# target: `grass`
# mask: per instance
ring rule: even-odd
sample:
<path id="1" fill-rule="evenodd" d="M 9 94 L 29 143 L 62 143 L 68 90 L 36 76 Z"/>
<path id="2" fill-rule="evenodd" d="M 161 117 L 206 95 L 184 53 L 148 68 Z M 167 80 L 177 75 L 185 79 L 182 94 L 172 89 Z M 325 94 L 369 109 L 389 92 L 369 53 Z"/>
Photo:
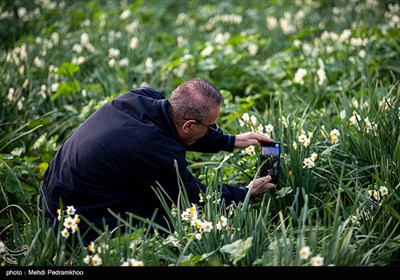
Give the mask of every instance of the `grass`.
<path id="1" fill-rule="evenodd" d="M 400 239 L 399 179 L 400 152 L 399 23 L 396 17 L 400 5 L 387 1 L 246 1 L 124 1 L 3 1 L 0 5 L 1 22 L 0 69 L 1 91 L 0 114 L 0 203 L 0 265 L 5 266 L 242 266 L 398 266 Z M 167 230 L 145 220 L 140 228 L 132 226 L 128 219 L 117 229 L 97 229 L 104 234 L 88 247 L 82 242 L 82 231 L 73 232 L 49 223 L 36 207 L 41 177 L 58 148 L 89 115 L 114 97 L 133 88 L 147 85 L 163 90 L 167 96 L 181 81 L 194 76 L 206 78 L 220 88 L 226 100 L 217 124 L 229 133 L 256 131 L 267 134 L 282 143 L 280 187 L 261 197 L 230 206 L 217 198 L 218 185 L 224 182 L 245 185 L 259 173 L 259 148 L 238 150 L 231 153 L 203 154 L 188 153 L 191 171 L 209 186 L 204 206 L 190 204 L 185 198 L 183 185 L 180 200 L 171 202 L 159 186 L 154 189 L 172 218 L 172 228 Z M 10 250 L 18 252 L 13 260 L 6 257 Z"/>

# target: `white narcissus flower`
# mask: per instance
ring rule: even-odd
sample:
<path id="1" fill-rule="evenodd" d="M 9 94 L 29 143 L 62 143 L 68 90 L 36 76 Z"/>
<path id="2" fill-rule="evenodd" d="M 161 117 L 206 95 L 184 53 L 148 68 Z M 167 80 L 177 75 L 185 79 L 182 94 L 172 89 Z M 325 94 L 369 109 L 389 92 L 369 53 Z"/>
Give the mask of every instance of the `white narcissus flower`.
<path id="1" fill-rule="evenodd" d="M 324 258 L 319 255 L 318 255 L 314 257 L 312 257 L 310 262 L 312 266 L 322 266 L 324 263 Z"/>
<path id="2" fill-rule="evenodd" d="M 305 260 L 308 259 L 311 254 L 311 251 L 309 246 L 304 246 L 304 248 L 303 246 L 299 252 L 300 256 L 300 258 Z"/>

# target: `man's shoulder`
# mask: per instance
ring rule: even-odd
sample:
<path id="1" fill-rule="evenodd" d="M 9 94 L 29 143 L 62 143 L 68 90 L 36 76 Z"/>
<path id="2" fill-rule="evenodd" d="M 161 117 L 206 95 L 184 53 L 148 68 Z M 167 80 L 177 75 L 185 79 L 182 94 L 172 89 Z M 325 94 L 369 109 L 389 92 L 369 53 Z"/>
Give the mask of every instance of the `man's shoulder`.
<path id="1" fill-rule="evenodd" d="M 160 91 L 154 88 L 148 87 L 144 87 L 136 89 L 130 91 L 130 92 L 135 94 L 144 96 L 149 97 L 155 99 L 165 99 L 165 98 L 164 94 Z"/>

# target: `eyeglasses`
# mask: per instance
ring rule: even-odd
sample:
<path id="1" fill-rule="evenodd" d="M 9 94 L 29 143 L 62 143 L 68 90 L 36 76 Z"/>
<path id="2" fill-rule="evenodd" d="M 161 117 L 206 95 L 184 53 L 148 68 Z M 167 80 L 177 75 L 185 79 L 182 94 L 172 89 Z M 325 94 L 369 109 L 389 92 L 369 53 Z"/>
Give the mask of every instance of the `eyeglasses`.
<path id="1" fill-rule="evenodd" d="M 201 124 L 208 128 L 207 134 L 208 133 L 214 133 L 218 132 L 218 128 L 219 128 L 217 124 L 216 123 L 209 125 L 208 125 L 204 123 L 198 119 L 190 118 L 182 118 L 185 120 L 192 120 L 196 121 L 196 122 Z"/>

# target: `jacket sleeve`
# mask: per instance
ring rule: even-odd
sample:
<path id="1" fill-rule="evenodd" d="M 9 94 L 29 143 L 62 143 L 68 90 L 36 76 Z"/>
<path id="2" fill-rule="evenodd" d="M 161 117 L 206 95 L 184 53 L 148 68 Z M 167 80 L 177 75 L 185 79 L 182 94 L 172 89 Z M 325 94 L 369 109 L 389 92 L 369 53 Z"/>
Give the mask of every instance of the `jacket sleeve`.
<path id="1" fill-rule="evenodd" d="M 222 151 L 232 152 L 234 148 L 235 141 L 236 135 L 230 134 L 226 134 L 219 128 L 218 132 L 213 134 L 207 134 L 188 147 L 185 148 L 190 151 L 210 153 L 216 153 Z"/>
<path id="2" fill-rule="evenodd" d="M 221 197 L 223 200 L 224 198 L 227 205 L 231 204 L 233 202 L 237 203 L 239 202 L 243 202 L 247 194 L 248 190 L 246 187 L 239 187 L 239 186 L 223 184 L 224 185 L 220 186 L 221 192 Z"/>

